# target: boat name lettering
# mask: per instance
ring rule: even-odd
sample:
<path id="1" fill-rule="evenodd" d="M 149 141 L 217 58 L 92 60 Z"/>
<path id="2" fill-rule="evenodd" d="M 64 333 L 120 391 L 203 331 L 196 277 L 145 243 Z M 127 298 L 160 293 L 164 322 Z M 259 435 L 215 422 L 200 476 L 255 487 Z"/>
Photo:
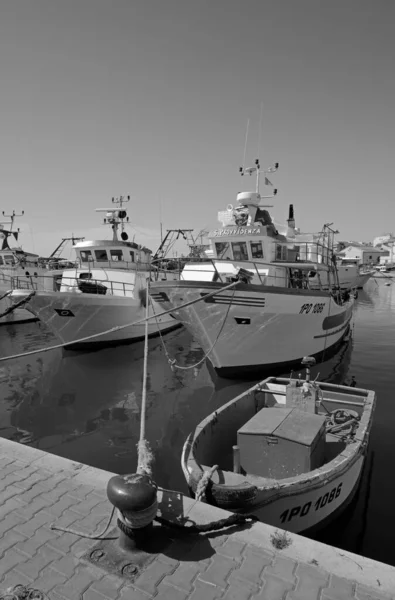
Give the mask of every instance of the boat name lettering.
<path id="1" fill-rule="evenodd" d="M 326 493 L 318 498 L 314 505 L 310 501 L 306 503 L 302 506 L 301 505 L 295 506 L 291 509 L 285 510 L 280 516 L 281 523 L 290 522 L 295 516 L 303 517 L 307 515 L 312 507 L 313 506 L 316 511 L 322 508 L 327 504 L 330 504 L 333 500 L 338 498 L 340 495 L 342 487 L 342 482 L 336 487 L 334 487 L 331 491 Z"/>
<path id="2" fill-rule="evenodd" d="M 255 228 L 242 228 L 238 227 L 240 228 L 230 229 L 218 229 L 213 231 L 213 234 L 212 232 L 213 237 L 218 237 L 234 235 L 256 234 L 260 234 L 261 233 L 261 229 L 259 227 Z"/>
<path id="3" fill-rule="evenodd" d="M 314 314 L 320 313 L 324 310 L 325 306 L 325 303 L 318 303 L 313 305 L 312 303 L 306 303 L 308 304 L 303 304 L 300 310 L 299 314 L 307 314 L 311 312 Z"/>

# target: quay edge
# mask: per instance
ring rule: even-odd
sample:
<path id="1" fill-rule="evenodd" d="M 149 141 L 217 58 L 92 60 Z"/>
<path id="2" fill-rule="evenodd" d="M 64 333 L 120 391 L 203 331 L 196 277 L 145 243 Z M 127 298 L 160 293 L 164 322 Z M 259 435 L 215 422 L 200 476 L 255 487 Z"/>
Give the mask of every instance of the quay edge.
<path id="1" fill-rule="evenodd" d="M 231 528 L 199 536 L 172 542 L 169 552 L 157 555 L 131 583 L 124 578 L 109 575 L 101 567 L 84 561 L 82 557 L 97 544 L 97 540 L 91 540 L 49 529 L 53 522 L 60 526 L 74 528 L 88 534 L 102 530 L 113 508 L 107 500 L 106 485 L 114 474 L 0 438 L 0 541 L 2 556 L 0 563 L 0 596 L 9 588 L 21 584 L 55 597 L 74 598 L 121 599 L 134 592 L 139 597 L 162 599 L 172 597 L 191 598 L 198 588 L 211 597 L 215 587 L 217 599 L 226 598 L 230 582 L 241 597 L 250 597 L 262 592 L 260 597 L 266 598 L 264 586 L 274 578 L 277 584 L 298 597 L 308 588 L 310 598 L 335 597 L 344 600 L 368 598 L 375 600 L 395 599 L 395 567 L 314 541 L 295 534 L 287 533 L 288 547 L 276 551 L 271 540 L 283 532 L 261 522 L 238 529 Z M 159 490 L 159 508 L 161 515 L 168 519 L 184 514 L 197 523 L 207 523 L 226 518 L 231 513 L 203 503 L 198 503 L 178 492 Z M 244 580 L 240 566 L 253 569 L 260 553 L 261 575 Z M 187 557 L 193 546 L 194 553 Z"/>

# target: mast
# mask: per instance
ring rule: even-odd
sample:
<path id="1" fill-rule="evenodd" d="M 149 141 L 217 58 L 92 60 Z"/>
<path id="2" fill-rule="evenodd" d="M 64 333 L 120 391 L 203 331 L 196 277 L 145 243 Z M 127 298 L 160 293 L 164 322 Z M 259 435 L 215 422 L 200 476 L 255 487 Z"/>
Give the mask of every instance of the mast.
<path id="1" fill-rule="evenodd" d="M 104 218 L 104 223 L 111 225 L 113 232 L 113 241 L 119 241 L 118 234 L 118 229 L 121 228 L 121 237 L 122 241 L 127 241 L 129 237 L 127 233 L 124 231 L 125 227 L 125 220 L 127 224 L 129 221 L 129 217 L 127 216 L 127 212 L 123 207 L 124 204 L 130 201 L 130 195 L 126 196 L 119 196 L 119 198 L 112 197 L 112 203 L 116 205 L 117 208 L 102 208 L 96 209 L 96 212 L 106 212 L 106 218 Z"/>

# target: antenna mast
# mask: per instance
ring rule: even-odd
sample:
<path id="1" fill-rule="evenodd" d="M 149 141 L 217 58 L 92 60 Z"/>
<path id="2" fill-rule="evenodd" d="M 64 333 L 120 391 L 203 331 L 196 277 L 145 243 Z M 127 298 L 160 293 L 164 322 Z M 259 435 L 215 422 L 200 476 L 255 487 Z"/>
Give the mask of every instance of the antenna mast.
<path id="1" fill-rule="evenodd" d="M 130 201 L 130 195 L 126 196 L 119 196 L 119 198 L 112 197 L 112 203 L 116 205 L 119 208 L 108 208 L 96 209 L 96 212 L 106 212 L 106 218 L 104 218 L 104 224 L 108 223 L 112 226 L 113 234 L 113 241 L 118 241 L 118 229 L 121 225 L 121 238 L 124 242 L 128 240 L 128 234 L 124 231 L 125 225 L 125 218 L 128 223 L 130 218 L 127 215 L 127 211 L 122 208 L 124 204 Z"/>
<path id="2" fill-rule="evenodd" d="M 16 214 L 15 211 L 14 209 L 10 215 L 6 215 L 4 211 L 2 211 L 2 215 L 7 218 L 10 218 L 11 223 L 10 232 L 12 232 L 14 221 L 16 217 L 20 217 L 24 215 L 24 211 L 22 210 L 21 214 L 19 215 Z M 17 232 L 21 231 L 18 228 Z"/>

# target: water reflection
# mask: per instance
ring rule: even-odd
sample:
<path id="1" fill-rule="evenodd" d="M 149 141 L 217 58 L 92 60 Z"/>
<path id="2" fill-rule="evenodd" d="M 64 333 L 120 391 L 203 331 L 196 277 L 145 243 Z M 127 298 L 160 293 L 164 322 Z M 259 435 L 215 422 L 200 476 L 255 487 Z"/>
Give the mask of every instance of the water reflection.
<path id="1" fill-rule="evenodd" d="M 143 368 L 143 343 L 92 352 L 64 352 L 57 350 L 0 364 L 0 435 L 79 461 L 118 473 L 132 472 L 136 467 L 136 446 L 139 434 Z M 361 492 L 339 524 L 323 534 L 322 540 L 395 565 L 395 553 L 388 524 L 392 517 L 395 494 L 395 481 L 386 475 L 395 470 L 395 455 L 391 444 L 395 432 L 392 391 L 395 385 L 395 371 L 393 365 L 393 341 L 395 337 L 395 286 L 372 280 L 359 294 L 355 312 L 355 328 L 349 342 L 341 347 L 336 354 L 312 369 L 313 377 L 336 383 L 349 382 L 353 374 L 356 378 L 358 386 L 376 389 L 378 399 L 371 436 L 370 452 L 374 454 L 374 464 L 366 469 Z M 186 491 L 180 464 L 182 446 L 189 432 L 208 414 L 252 385 L 254 381 L 245 382 L 220 379 L 207 366 L 200 348 L 185 330 L 180 329 L 164 336 L 166 354 L 160 338 L 150 339 L 147 390 L 147 434 L 156 456 L 155 475 L 157 482 L 165 487 Z M 17 327 L 3 326 L 0 331 L 0 355 L 5 356 L 55 344 L 56 340 L 41 323 L 34 323 Z M 168 358 L 187 368 L 171 370 Z"/>

